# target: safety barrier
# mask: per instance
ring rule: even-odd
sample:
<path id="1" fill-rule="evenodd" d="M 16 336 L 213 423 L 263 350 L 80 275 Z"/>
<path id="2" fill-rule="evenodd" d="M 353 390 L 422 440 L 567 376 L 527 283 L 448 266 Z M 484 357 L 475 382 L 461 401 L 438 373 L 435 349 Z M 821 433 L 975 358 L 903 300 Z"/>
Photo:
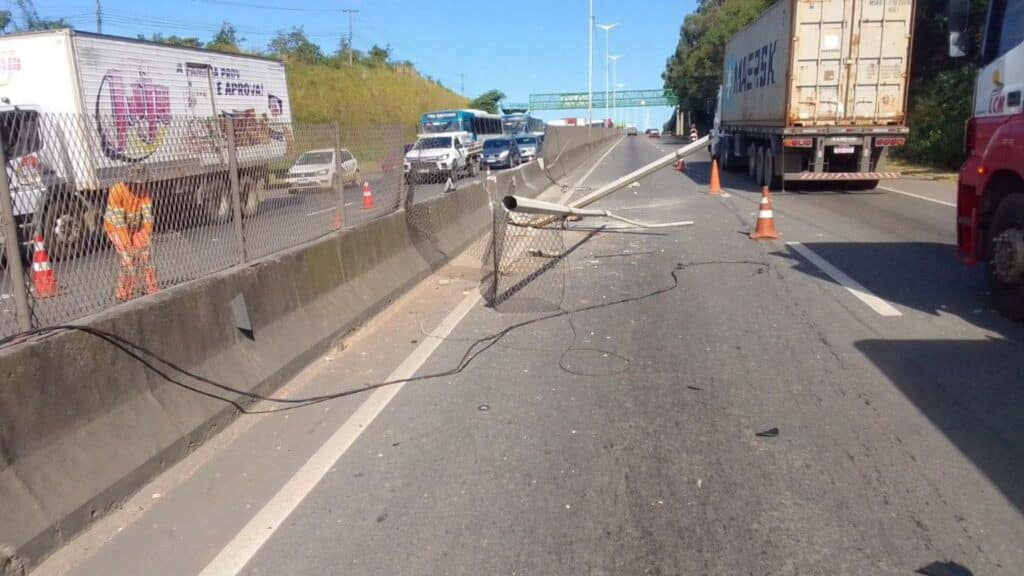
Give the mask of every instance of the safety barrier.
<path id="1" fill-rule="evenodd" d="M 107 309 L 82 321 L 41 331 L 0 349 L 0 371 L 6 379 L 0 389 L 0 519 L 0 574 L 18 574 L 36 563 L 225 426 L 264 395 L 273 391 L 338 339 L 481 236 L 492 220 L 493 199 L 481 183 L 463 184 L 450 193 L 416 204 L 403 199 L 398 210 L 288 249 Z M 615 131 L 575 128 L 550 130 L 550 166 L 567 171 L 584 160 L 594 158 Z M 503 193 L 513 186 L 522 195 L 536 195 L 557 177 L 535 163 L 495 174 L 492 192 Z"/>

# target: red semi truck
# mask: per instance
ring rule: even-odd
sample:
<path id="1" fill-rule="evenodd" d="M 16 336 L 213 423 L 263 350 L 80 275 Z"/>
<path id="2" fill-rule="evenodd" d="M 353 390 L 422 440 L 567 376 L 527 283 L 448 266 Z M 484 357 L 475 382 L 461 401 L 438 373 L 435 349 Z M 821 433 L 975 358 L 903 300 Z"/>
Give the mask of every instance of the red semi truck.
<path id="1" fill-rule="evenodd" d="M 959 172 L 956 222 L 959 252 L 966 263 L 988 262 L 996 305 L 1003 314 L 1013 319 L 1024 319 L 1024 109 L 1021 104 L 1024 93 L 1024 0 L 990 0 L 975 84 L 974 111 L 966 126 L 965 143 L 967 158 Z M 950 56 L 966 56 L 968 0 L 950 0 Z"/>

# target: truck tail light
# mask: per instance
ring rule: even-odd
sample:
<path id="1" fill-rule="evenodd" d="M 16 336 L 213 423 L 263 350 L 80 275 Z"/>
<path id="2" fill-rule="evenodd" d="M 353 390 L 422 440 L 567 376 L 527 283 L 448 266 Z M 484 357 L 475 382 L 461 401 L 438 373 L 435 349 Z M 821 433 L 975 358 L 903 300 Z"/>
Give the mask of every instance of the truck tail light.
<path id="1" fill-rule="evenodd" d="M 805 148 L 809 148 L 813 146 L 813 138 L 787 138 L 783 140 L 783 145 L 786 147 Z"/>
<path id="2" fill-rule="evenodd" d="M 973 117 L 966 122 L 964 140 L 964 151 L 966 156 L 970 156 L 973 150 L 976 132 L 976 119 Z"/>
<path id="3" fill-rule="evenodd" d="M 878 147 L 901 146 L 905 144 L 906 139 L 902 137 L 885 137 L 881 138 L 875 138 L 875 146 Z"/>

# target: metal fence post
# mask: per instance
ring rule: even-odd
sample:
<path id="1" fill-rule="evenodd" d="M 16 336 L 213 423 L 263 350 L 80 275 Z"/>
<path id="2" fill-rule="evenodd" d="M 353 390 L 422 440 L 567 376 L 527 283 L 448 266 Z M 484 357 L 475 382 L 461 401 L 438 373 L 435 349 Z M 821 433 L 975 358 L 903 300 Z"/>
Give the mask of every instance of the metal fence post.
<path id="1" fill-rule="evenodd" d="M 340 125 L 336 122 L 332 123 L 333 129 L 334 156 L 335 166 L 335 174 L 333 180 L 333 185 L 337 188 L 336 192 L 338 196 L 337 207 L 338 216 L 331 226 L 337 229 L 345 228 L 345 211 L 344 190 L 345 186 L 343 164 L 340 156 L 341 142 Z"/>
<path id="2" fill-rule="evenodd" d="M 234 231 L 239 248 L 240 263 L 248 262 L 242 218 L 239 170 L 236 142 L 234 116 L 227 115 L 227 129 L 226 127 L 228 154 L 228 166 L 233 212 Z"/>
<path id="3" fill-rule="evenodd" d="M 31 330 L 32 323 L 27 291 L 19 247 L 20 243 L 13 209 L 13 205 L 7 168 L 7 159 L 2 146 L 0 146 L 0 164 L 3 168 L 0 172 L 0 222 L 6 251 L 7 263 L 6 267 L 11 279 L 11 288 L 15 303 L 18 326 L 20 330 L 25 331 Z"/>

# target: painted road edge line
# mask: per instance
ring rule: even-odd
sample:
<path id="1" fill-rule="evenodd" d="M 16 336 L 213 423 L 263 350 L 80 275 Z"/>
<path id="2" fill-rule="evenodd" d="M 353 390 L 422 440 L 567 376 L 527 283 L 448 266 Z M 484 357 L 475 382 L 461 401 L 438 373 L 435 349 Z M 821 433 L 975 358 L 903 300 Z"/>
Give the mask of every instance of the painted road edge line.
<path id="1" fill-rule="evenodd" d="M 878 314 L 884 317 L 899 317 L 903 314 L 888 302 L 870 292 L 861 284 L 825 260 L 809 248 L 798 242 L 786 242 L 786 245 L 794 250 L 834 280 Z"/>
<path id="2" fill-rule="evenodd" d="M 577 189 L 583 186 L 586 181 L 611 152 L 617 148 L 626 137 L 622 135 L 619 140 L 614 143 L 591 167 L 580 179 L 575 185 L 563 194 L 558 203 L 561 204 L 565 204 L 571 196 L 575 193 Z"/>
<path id="3" fill-rule="evenodd" d="M 956 203 L 946 201 L 928 197 L 896 189 L 883 186 L 877 186 L 878 189 L 922 200 L 927 201 L 945 206 L 956 208 Z"/>
<path id="4" fill-rule="evenodd" d="M 200 576 L 236 576 L 301 503 L 403 387 L 404 382 L 376 389 L 355 411 L 235 536 L 200 573 Z M 436 337 L 424 339 L 402 363 L 387 377 L 388 381 L 408 379 L 414 375 L 479 301 L 480 295 L 475 291 L 457 304 L 432 333 Z"/>

